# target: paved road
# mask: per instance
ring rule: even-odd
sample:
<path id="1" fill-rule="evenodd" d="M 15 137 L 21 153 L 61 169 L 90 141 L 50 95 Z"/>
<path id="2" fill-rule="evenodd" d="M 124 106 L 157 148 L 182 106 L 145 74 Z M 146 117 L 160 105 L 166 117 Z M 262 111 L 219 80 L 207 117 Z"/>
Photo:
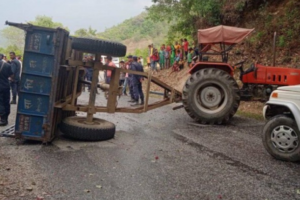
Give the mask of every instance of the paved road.
<path id="1" fill-rule="evenodd" d="M 144 114 L 97 114 L 97 117 L 103 118 L 116 123 L 117 131 L 115 139 L 109 141 L 91 143 L 72 141 L 61 137 L 55 140 L 52 145 L 42 145 L 38 143 L 28 143 L 18 146 L 13 139 L 0 138 L 0 163 L 2 167 L 0 174 L 5 179 L 2 180 L 3 194 L 12 196 L 6 198 L 0 193 L 0 199 L 35 199 L 39 195 L 45 199 L 65 199 L 80 200 L 99 199 L 110 200 L 114 199 L 127 200 L 203 200 L 221 199 L 240 200 L 254 200 L 258 199 L 267 200 L 283 200 L 300 199 L 300 175 L 299 164 L 278 161 L 270 157 L 264 149 L 261 140 L 261 133 L 263 122 L 235 116 L 231 124 L 227 126 L 203 126 L 195 124 L 187 115 L 183 109 L 172 112 L 172 106 L 167 106 Z M 121 104 L 126 104 L 126 97 L 121 99 Z"/>

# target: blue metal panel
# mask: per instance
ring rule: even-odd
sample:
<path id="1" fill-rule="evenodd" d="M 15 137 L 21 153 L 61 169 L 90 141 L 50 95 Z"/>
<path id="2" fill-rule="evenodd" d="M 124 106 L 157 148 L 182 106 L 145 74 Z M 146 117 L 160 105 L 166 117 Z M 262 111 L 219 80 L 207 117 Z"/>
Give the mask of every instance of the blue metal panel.
<path id="1" fill-rule="evenodd" d="M 20 96 L 18 104 L 18 113 L 30 114 L 37 115 L 41 115 L 43 116 L 49 114 L 48 112 L 49 108 L 49 96 L 47 96 L 32 94 L 24 93 L 20 92 Z"/>
<path id="2" fill-rule="evenodd" d="M 20 91 L 23 92 L 33 93 L 40 94 L 49 95 L 51 91 L 51 78 L 44 77 L 33 75 L 27 74 L 23 74 L 22 77 L 20 85 Z"/>
<path id="3" fill-rule="evenodd" d="M 54 57 L 52 56 L 41 54 L 29 52 L 25 52 L 24 54 L 23 73 L 28 73 L 37 75 L 48 76 L 52 76 L 54 65 Z"/>
<path id="4" fill-rule="evenodd" d="M 54 54 L 54 32 L 52 32 L 36 30 L 37 31 L 31 32 L 27 32 L 26 43 L 25 47 L 25 51 L 30 51 L 37 52 L 45 54 Z"/>
<path id="5" fill-rule="evenodd" d="M 21 131 L 23 136 L 36 137 L 43 137 L 44 134 L 43 125 L 45 123 L 45 119 L 42 117 L 32 116 L 28 115 L 18 114 L 16 121 L 16 130 Z"/>

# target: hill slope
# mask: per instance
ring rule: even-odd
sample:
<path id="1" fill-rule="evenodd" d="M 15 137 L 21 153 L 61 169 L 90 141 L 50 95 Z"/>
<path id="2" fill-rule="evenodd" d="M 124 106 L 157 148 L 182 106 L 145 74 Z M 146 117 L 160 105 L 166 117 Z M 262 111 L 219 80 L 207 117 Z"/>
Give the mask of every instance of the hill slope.
<path id="1" fill-rule="evenodd" d="M 141 49 L 146 48 L 150 43 L 159 44 L 163 43 L 166 36 L 168 32 L 169 27 L 168 23 L 163 21 L 159 22 L 154 22 L 146 17 L 148 13 L 144 12 L 139 15 L 130 19 L 126 20 L 122 23 L 118 25 L 112 27 L 108 29 L 101 33 L 98 33 L 97 35 L 104 38 L 121 42 L 127 45 L 128 53 L 133 53 L 135 49 Z"/>

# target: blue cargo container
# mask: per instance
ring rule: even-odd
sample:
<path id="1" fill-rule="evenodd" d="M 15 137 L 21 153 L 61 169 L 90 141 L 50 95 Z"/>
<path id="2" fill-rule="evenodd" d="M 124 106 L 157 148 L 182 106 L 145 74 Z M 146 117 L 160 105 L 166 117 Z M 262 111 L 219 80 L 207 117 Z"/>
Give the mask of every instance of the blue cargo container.
<path id="1" fill-rule="evenodd" d="M 24 54 L 23 66 L 21 74 L 20 88 L 15 129 L 16 136 L 19 138 L 36 140 L 46 142 L 51 141 L 55 136 L 58 122 L 55 115 L 56 112 L 54 107 L 56 98 L 58 77 L 60 65 L 65 63 L 64 53 L 64 49 L 67 45 L 68 36 L 68 32 L 60 28 L 56 29 L 45 28 L 31 25 L 11 23 L 7 22 L 8 25 L 15 26 L 26 31 L 25 47 Z"/>

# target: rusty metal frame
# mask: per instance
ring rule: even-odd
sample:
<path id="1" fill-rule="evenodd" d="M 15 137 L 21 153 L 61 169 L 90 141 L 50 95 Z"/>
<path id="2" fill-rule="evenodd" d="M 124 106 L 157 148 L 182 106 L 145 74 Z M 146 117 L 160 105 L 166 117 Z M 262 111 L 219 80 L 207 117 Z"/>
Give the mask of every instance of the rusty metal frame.
<path id="1" fill-rule="evenodd" d="M 73 94 L 67 97 L 65 101 L 62 103 L 57 102 L 55 108 L 60 108 L 65 111 L 79 111 L 87 113 L 87 118 L 86 123 L 92 123 L 93 119 L 93 115 L 97 112 L 102 112 L 113 113 L 117 112 L 130 113 L 141 113 L 161 107 L 170 104 L 174 102 L 180 102 L 182 94 L 177 90 L 163 82 L 157 78 L 152 76 L 151 73 L 141 72 L 118 68 L 113 67 L 105 66 L 100 62 L 85 63 L 81 61 L 71 59 L 67 62 L 71 66 L 76 66 L 76 72 L 75 85 L 79 84 L 78 79 L 79 81 L 78 74 L 79 66 L 88 66 L 93 67 L 93 78 L 91 84 L 90 96 L 88 105 L 76 105 L 75 103 L 77 98 L 80 96 L 81 92 L 76 91 L 75 86 L 73 87 L 74 89 Z M 146 87 L 145 96 L 145 100 L 144 105 L 135 108 L 129 107 L 117 107 L 116 105 L 119 94 L 119 81 L 121 72 L 142 76 L 148 80 Z M 96 93 L 97 87 L 97 78 L 100 70 L 111 70 L 112 72 L 110 87 L 108 93 L 108 98 L 106 106 L 95 106 Z M 159 86 L 165 90 L 164 95 L 164 99 L 150 104 L 149 105 L 150 89 L 151 82 Z"/>

